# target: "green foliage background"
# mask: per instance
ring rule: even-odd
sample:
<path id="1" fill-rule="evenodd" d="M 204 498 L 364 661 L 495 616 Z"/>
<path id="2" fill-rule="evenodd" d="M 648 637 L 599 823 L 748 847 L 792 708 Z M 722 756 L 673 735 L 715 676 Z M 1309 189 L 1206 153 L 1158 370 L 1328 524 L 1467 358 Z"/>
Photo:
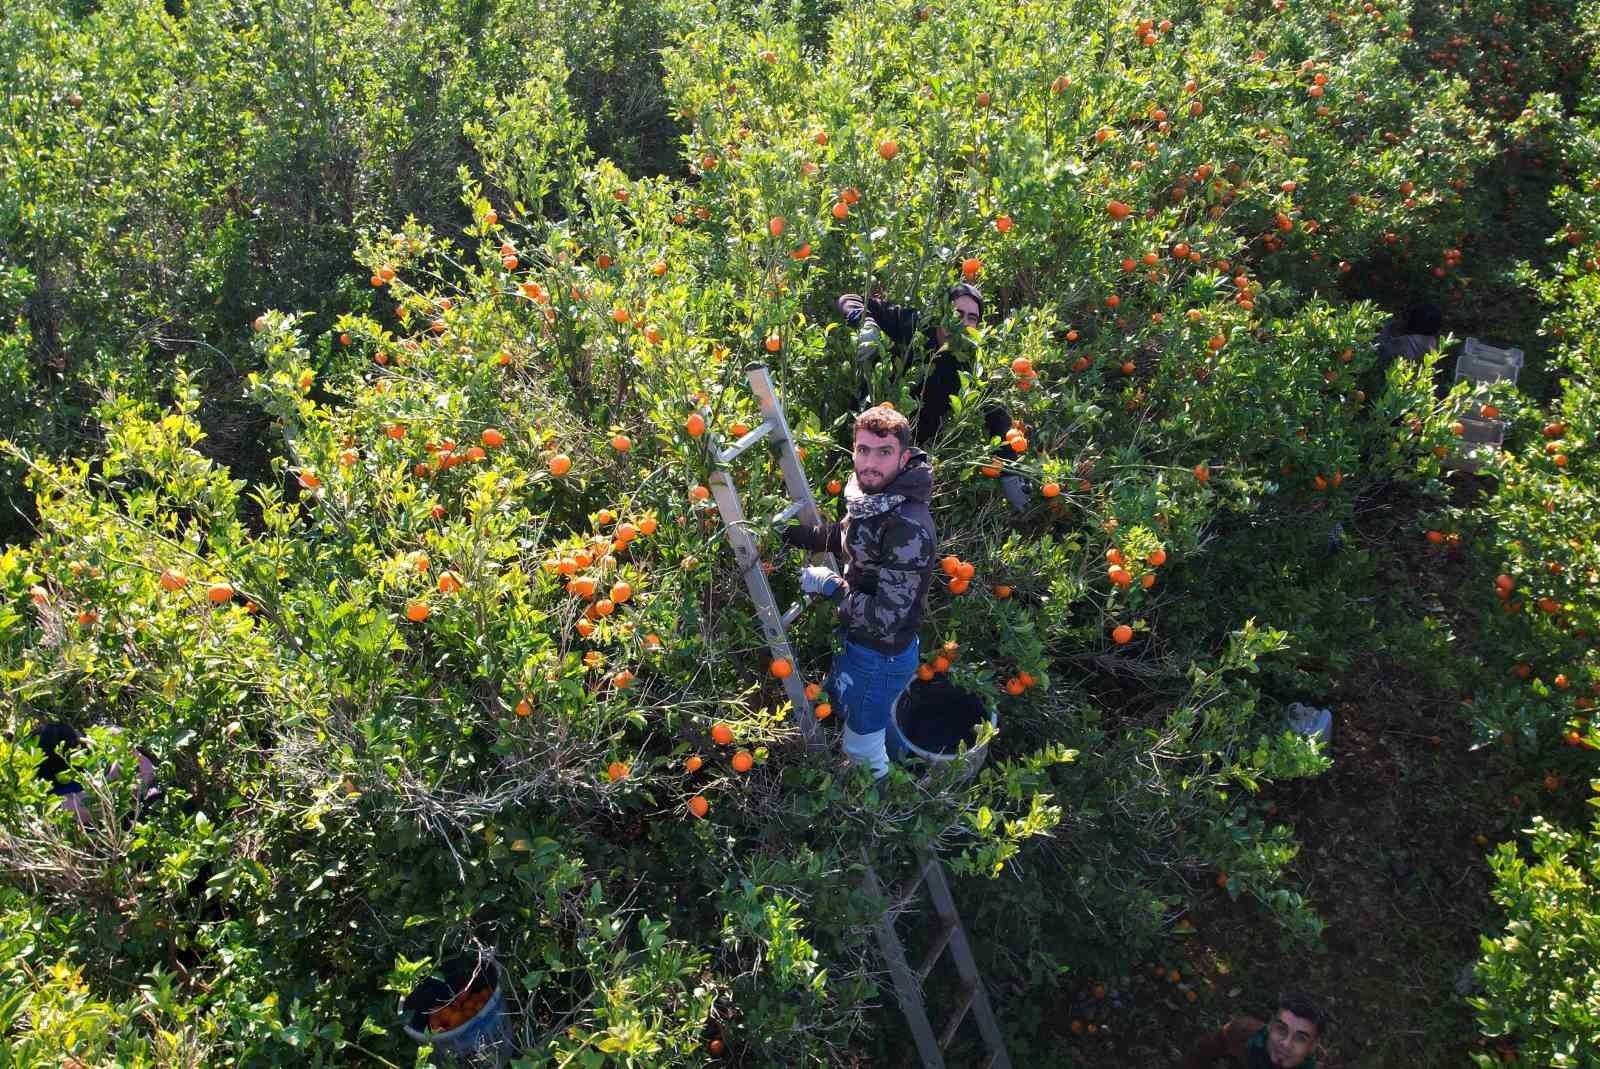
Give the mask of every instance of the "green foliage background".
<path id="1" fill-rule="evenodd" d="M 1343 678 L 1379 657 L 1472 692 L 1470 731 L 1549 787 L 1593 774 L 1596 598 L 1595 165 L 1588 5 L 1173 3 L 1143 11 L 1083 2 L 732 6 L 708 2 L 173 3 L 16 0 L 0 18 L 0 415 L 6 548 L 0 559 L 0 779 L 0 1065 L 404 1065 L 430 1056 L 397 1029 L 396 999 L 454 954 L 490 950 L 506 970 L 523 1065 L 701 1065 L 715 1040 L 740 1065 L 847 1064 L 904 1048 L 867 932 L 882 906 L 860 890 L 864 856 L 891 879 L 927 848 L 948 858 L 1017 1062 L 1071 1065 L 1101 1057 L 1059 1044 L 1059 1005 L 1171 955 L 1208 899 L 1245 900 L 1293 956 L 1315 952 L 1323 926 L 1293 871 L 1300 843 L 1260 792 L 1326 771 L 1327 754 L 1281 728 L 1286 702 L 1325 702 Z M 714 511 L 692 501 L 732 423 L 759 419 L 739 368 L 758 354 L 773 366 L 816 489 L 847 472 L 848 419 L 862 397 L 913 403 L 889 368 L 861 369 L 831 301 L 847 289 L 931 305 L 971 258 L 992 306 L 936 454 L 941 540 L 978 574 L 967 595 L 937 584 L 922 639 L 1001 715 L 981 773 L 866 782 L 805 749 L 777 686 Z M 1486 937 L 1477 1016 L 1499 1059 L 1585 1065 L 1573 1017 L 1544 1015 L 1526 991 L 1583 991 L 1577 956 L 1529 958 L 1515 933 L 1558 897 L 1582 940 L 1595 913 L 1559 860 L 1594 843 L 1580 824 L 1534 832 L 1532 868 L 1507 844 L 1493 858 L 1509 934 Z M 1385 313 L 1419 298 L 1526 333 L 1526 389 L 1433 390 L 1445 358 L 1385 367 L 1370 343 Z M 1494 495 L 1466 502 L 1444 479 L 1456 415 L 1487 403 L 1507 415 Z M 92 816 L 79 822 L 38 781 L 30 727 L 54 719 L 92 730 L 79 762 Z M 1063 491 L 1014 518 L 994 492 L 978 411 L 1000 399 L 1026 430 L 1010 470 Z M 1431 530 L 1468 556 L 1448 615 L 1424 609 L 1393 568 Z M 1549 246 L 1510 247 L 1492 232 L 1522 186 L 1487 179 L 1510 157 L 1525 159 L 1550 218 Z M 634 596 L 591 619 L 565 586 L 565 563 Z M 738 478 L 751 516 L 777 512 L 781 487 L 768 457 Z M 820 678 L 831 629 L 812 619 L 795 633 L 802 672 Z M 144 807 L 132 798 L 133 745 L 156 760 L 163 797 Z M 757 770 L 732 774 L 708 729 L 727 722 Z M 1500 312 L 1506 293 L 1537 294 L 1539 311 Z M 713 427 L 704 440 L 682 431 L 692 409 Z M 491 426 L 506 444 L 466 454 Z"/>

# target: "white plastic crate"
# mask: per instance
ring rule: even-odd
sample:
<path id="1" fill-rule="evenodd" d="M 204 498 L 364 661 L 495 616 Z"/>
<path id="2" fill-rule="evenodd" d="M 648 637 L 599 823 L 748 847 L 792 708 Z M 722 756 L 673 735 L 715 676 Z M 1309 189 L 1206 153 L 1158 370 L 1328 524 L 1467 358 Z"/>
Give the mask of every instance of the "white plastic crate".
<path id="1" fill-rule="evenodd" d="M 1513 348 L 1503 349 L 1487 345 L 1475 338 L 1467 338 L 1456 363 L 1455 378 L 1457 382 L 1464 379 L 1475 382 L 1509 381 L 1515 383 L 1524 364 L 1524 354 L 1521 349 Z"/>

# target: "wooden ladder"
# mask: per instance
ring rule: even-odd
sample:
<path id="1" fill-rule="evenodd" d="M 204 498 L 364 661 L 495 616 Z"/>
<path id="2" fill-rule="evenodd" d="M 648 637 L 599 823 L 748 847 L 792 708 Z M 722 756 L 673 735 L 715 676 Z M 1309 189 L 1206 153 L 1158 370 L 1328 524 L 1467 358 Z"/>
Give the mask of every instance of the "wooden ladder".
<path id="1" fill-rule="evenodd" d="M 989 1056 L 988 1069 L 1010 1069 L 1011 1064 L 940 861 L 928 854 L 920 862 L 918 872 L 900 893 L 889 899 L 869 859 L 864 884 L 871 895 L 885 902 L 885 912 L 875 927 L 876 940 L 890 972 L 900 1006 L 915 1040 L 924 1069 L 945 1069 L 944 1052 L 969 1011 L 973 1014 Z M 770 519 L 774 526 L 794 520 L 819 525 L 822 517 L 812 494 L 781 405 L 766 366 L 755 362 L 744 369 L 763 421 L 724 449 L 713 438 L 710 444 L 715 468 L 709 480 L 711 491 L 773 657 L 786 659 L 797 669 L 781 679 L 809 750 L 825 750 L 824 732 L 804 691 L 804 679 L 788 637 L 788 630 L 815 598 L 808 595 L 781 612 L 763 570 L 758 543 L 729 472 L 729 466 L 758 443 L 769 439 L 778 452 L 786 492 L 792 503 Z M 912 972 L 896 928 L 897 915 L 925 884 L 939 922 L 928 957 L 917 971 Z M 945 950 L 949 948 L 961 982 L 961 1002 L 937 1038 L 926 1012 L 923 985 Z M 839 565 L 830 552 L 812 555 L 837 571 Z"/>

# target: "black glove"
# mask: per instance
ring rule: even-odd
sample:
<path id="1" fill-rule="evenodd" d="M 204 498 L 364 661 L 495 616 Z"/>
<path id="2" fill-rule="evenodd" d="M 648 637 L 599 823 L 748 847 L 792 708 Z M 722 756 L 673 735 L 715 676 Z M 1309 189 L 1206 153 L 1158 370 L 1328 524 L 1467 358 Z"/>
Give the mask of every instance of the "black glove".
<path id="1" fill-rule="evenodd" d="M 809 530 L 806 525 L 798 523 L 791 523 L 779 532 L 781 541 L 786 545 L 793 548 L 808 549 L 810 545 Z"/>

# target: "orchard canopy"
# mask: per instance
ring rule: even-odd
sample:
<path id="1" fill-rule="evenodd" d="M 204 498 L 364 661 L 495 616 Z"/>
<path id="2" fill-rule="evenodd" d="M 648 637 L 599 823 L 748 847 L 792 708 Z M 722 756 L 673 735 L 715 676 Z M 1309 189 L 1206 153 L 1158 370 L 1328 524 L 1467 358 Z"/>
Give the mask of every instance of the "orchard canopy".
<path id="1" fill-rule="evenodd" d="M 1142 7 L 1066 0 L 726 4 L 703 0 L 278 0 L 11 0 L 0 15 L 0 672 L 0 1066 L 445 1065 L 401 1028 L 398 1000 L 453 957 L 493 954 L 521 1066 L 905 1065 L 912 1050 L 870 933 L 883 905 L 862 890 L 868 863 L 892 881 L 928 850 L 944 858 L 1016 1065 L 1172 1064 L 1193 1039 L 1301 981 L 1336 1010 L 1322 1053 L 1334 1065 L 1598 1065 L 1600 865 L 1584 801 L 1595 773 L 1600 496 L 1594 357 L 1600 301 L 1600 153 L 1591 2 L 1195 0 Z M 932 453 L 940 559 L 921 633 L 923 670 L 979 697 L 998 722 L 976 776 L 908 767 L 877 784 L 829 751 L 801 745 L 825 698 L 790 705 L 708 490 L 718 450 L 762 419 L 743 369 L 769 367 L 825 515 L 840 514 L 853 415 L 871 401 L 916 414 L 915 368 L 860 360 L 835 298 L 870 293 L 935 315 L 957 281 L 983 290 L 985 321 L 955 338 L 964 374 Z M 780 601 L 795 597 L 799 563 L 766 520 L 788 504 L 774 454 L 759 447 L 732 470 Z M 1393 317 L 1430 303 L 1444 314 L 1439 348 L 1418 359 L 1386 357 L 1374 342 Z M 1525 354 L 1516 380 L 1454 382 L 1465 337 Z M 796 673 L 819 684 L 835 637 L 824 612 L 795 624 Z M 1293 702 L 1335 712 L 1331 742 L 1285 730 Z M 56 723 L 84 736 L 55 776 L 38 730 Z M 1018 512 L 998 492 L 1000 475 L 1019 475 L 1031 500 Z M 1002 443 L 980 414 L 999 403 L 1014 421 Z M 929 1006 L 954 1004 L 953 981 L 932 979 Z M 979 1064 L 965 1025 L 950 1064 Z"/>

